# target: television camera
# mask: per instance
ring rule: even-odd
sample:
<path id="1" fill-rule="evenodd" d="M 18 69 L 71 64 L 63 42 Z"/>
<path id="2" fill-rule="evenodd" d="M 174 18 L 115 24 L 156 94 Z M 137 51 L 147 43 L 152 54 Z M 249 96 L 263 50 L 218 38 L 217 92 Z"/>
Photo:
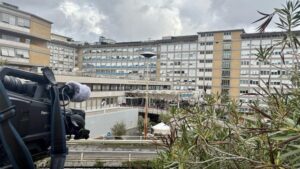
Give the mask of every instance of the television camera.
<path id="1" fill-rule="evenodd" d="M 28 169 L 35 168 L 34 162 L 50 155 L 51 161 L 50 168 L 56 169 L 63 168 L 65 159 L 68 152 L 66 144 L 66 139 L 73 137 L 75 139 L 89 138 L 89 130 L 85 129 L 85 112 L 81 110 L 66 108 L 70 101 L 80 102 L 88 99 L 91 90 L 86 86 L 76 82 L 72 82 L 62 85 L 57 84 L 53 73 L 51 69 L 47 67 L 42 69 L 42 75 L 24 71 L 7 67 L 1 67 L 0 70 L 0 168 L 24 168 Z"/>

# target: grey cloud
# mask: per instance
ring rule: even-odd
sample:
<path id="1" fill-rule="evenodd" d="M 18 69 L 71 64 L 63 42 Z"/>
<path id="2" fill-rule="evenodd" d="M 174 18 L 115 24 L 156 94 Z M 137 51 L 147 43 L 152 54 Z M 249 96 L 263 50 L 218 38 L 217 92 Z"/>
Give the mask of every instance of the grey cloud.
<path id="1" fill-rule="evenodd" d="M 179 35 L 194 34 L 200 31 L 240 28 L 244 28 L 252 33 L 257 25 L 251 23 L 255 20 L 260 17 L 255 10 L 267 12 L 271 12 L 274 7 L 280 7 L 284 1 L 280 0 L 150 0 L 78 0 L 50 0 L 46 1 L 38 0 L 7 0 L 7 2 L 17 5 L 22 10 L 35 14 L 53 22 L 53 32 L 72 37 L 76 40 L 87 41 L 92 42 L 97 40 L 99 35 L 103 35 L 110 38 L 120 41 L 147 40 L 148 38 L 157 39 L 169 35 Z M 73 4 L 73 9 L 69 9 L 67 2 Z"/>

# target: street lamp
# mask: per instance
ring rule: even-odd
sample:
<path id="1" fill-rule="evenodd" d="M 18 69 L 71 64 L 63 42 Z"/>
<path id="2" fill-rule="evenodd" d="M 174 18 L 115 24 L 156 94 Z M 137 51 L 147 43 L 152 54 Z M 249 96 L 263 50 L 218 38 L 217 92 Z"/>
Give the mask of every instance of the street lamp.
<path id="1" fill-rule="evenodd" d="M 148 98 L 149 100 L 148 95 L 149 90 L 148 88 L 148 84 L 150 79 L 149 78 L 149 59 L 154 56 L 155 56 L 155 53 L 154 53 L 150 51 L 144 51 L 144 52 L 139 55 L 141 55 L 145 57 L 147 61 L 146 62 L 146 90 L 145 106 L 144 121 L 144 138 L 148 137 L 147 136 L 148 128 L 147 130 L 148 112 L 148 105 L 149 107 Z"/>

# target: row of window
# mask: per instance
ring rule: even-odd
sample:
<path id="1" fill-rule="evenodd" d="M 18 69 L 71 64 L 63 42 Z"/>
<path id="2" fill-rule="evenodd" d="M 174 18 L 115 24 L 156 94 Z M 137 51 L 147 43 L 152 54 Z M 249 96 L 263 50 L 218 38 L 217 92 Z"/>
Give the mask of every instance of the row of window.
<path id="1" fill-rule="evenodd" d="M 84 54 L 93 53 L 100 53 L 104 52 L 102 53 L 113 52 L 135 52 L 139 53 L 144 50 L 142 49 L 144 48 L 103 48 L 99 49 L 84 49 L 83 52 Z M 152 48 L 153 51 L 156 51 L 156 48 Z"/>
<path id="2" fill-rule="evenodd" d="M 83 60 L 96 60 L 111 59 L 118 59 L 122 60 L 129 59 L 135 59 L 146 60 L 143 56 L 139 55 L 129 56 L 120 56 L 116 55 L 110 56 L 85 56 L 87 55 L 83 56 Z M 155 57 L 154 57 L 149 60 L 154 60 L 157 58 Z"/>
<path id="3" fill-rule="evenodd" d="M 161 52 L 168 52 L 166 51 L 170 52 L 179 51 L 183 50 L 181 51 L 196 50 L 197 48 L 197 44 L 195 43 L 191 43 L 193 44 L 173 44 L 165 45 L 161 45 Z"/>
<path id="4" fill-rule="evenodd" d="M 200 36 L 203 37 L 210 37 L 215 35 L 212 33 L 201 33 Z M 223 35 L 226 36 L 231 35 L 231 32 L 224 32 Z"/>
<path id="5" fill-rule="evenodd" d="M 210 59 L 204 60 L 200 59 L 199 62 L 202 63 L 212 63 L 214 61 L 212 60 L 208 60 Z"/>
<path id="6" fill-rule="evenodd" d="M 0 39 L 1 39 L 17 42 L 21 42 L 21 41 L 20 37 L 12 36 L 13 35 L 1 34 L 0 32 Z M 27 39 L 26 37 L 25 42 L 26 44 L 30 44 L 30 39 Z"/>
<path id="7" fill-rule="evenodd" d="M 198 89 L 211 89 L 212 87 L 208 85 L 200 85 L 199 84 Z"/>
<path id="8" fill-rule="evenodd" d="M 1 51 L 0 55 L 5 56 L 16 57 L 25 58 L 29 58 L 29 51 L 27 50 L 21 49 L 17 49 L 9 47 L 1 47 L 0 53 Z"/>
<path id="9" fill-rule="evenodd" d="M 189 63 L 185 62 L 181 62 L 180 65 L 182 66 L 186 66 L 184 65 L 188 66 L 188 65 L 192 67 L 196 66 L 195 62 L 191 62 Z M 166 68 L 168 66 L 170 68 L 172 68 L 174 64 L 175 63 L 170 63 L 168 64 L 164 62 L 163 61 L 160 65 L 165 67 L 162 68 Z M 178 64 L 177 65 L 178 67 Z"/>
<path id="10" fill-rule="evenodd" d="M 212 78 L 213 77 L 199 77 L 199 80 L 205 80 L 209 81 L 210 80 L 211 82 Z"/>
<path id="11" fill-rule="evenodd" d="M 15 16 L 10 14 L 5 13 L 1 12 L 3 13 L 0 13 L 0 18 L 2 22 L 7 23 L 11 25 L 14 25 L 22 27 L 29 28 L 30 26 L 30 20 L 28 19 L 23 18 Z"/>
<path id="12" fill-rule="evenodd" d="M 213 51 L 211 50 L 207 50 L 205 51 L 201 51 L 198 53 L 203 54 L 213 54 Z"/>
<path id="13" fill-rule="evenodd" d="M 200 46 L 204 46 L 207 45 L 205 46 L 213 45 L 213 42 L 202 42 L 201 41 Z"/>
<path id="14" fill-rule="evenodd" d="M 240 84 L 253 84 L 258 85 L 259 83 L 259 81 L 257 80 L 240 80 Z"/>
<path id="15" fill-rule="evenodd" d="M 199 72 L 212 72 L 212 69 L 210 68 L 201 68 L 200 67 Z"/>
<path id="16" fill-rule="evenodd" d="M 249 75 L 247 74 L 256 75 L 260 75 L 258 74 L 263 75 L 286 75 L 287 73 L 286 71 L 282 70 L 271 70 L 273 71 L 265 70 L 260 71 L 258 70 L 241 70 L 241 75 Z"/>

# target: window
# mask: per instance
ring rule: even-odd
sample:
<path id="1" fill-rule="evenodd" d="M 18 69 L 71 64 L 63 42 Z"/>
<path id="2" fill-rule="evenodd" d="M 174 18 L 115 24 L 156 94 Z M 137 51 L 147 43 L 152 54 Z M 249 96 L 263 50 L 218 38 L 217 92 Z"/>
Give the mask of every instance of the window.
<path id="1" fill-rule="evenodd" d="M 168 45 L 168 51 L 174 51 L 174 45 Z"/>
<path id="2" fill-rule="evenodd" d="M 241 75 L 247 75 L 249 72 L 249 70 L 241 70 Z"/>
<path id="3" fill-rule="evenodd" d="M 201 85 L 197 87 L 200 89 L 211 89 L 211 86 L 203 86 Z"/>
<path id="4" fill-rule="evenodd" d="M 221 85 L 224 86 L 229 86 L 230 84 L 230 80 L 222 80 Z"/>
<path id="5" fill-rule="evenodd" d="M 213 42 L 206 42 L 206 45 L 213 45 Z"/>
<path id="6" fill-rule="evenodd" d="M 2 39 L 8 40 L 11 41 L 20 42 L 20 38 L 18 37 L 7 35 L 2 34 Z"/>
<path id="7" fill-rule="evenodd" d="M 222 64 L 222 68 L 228 69 L 229 67 L 230 69 L 230 61 L 223 61 Z"/>
<path id="8" fill-rule="evenodd" d="M 248 90 L 242 89 L 241 91 L 240 89 L 240 94 L 247 94 L 248 92 Z"/>
<path id="9" fill-rule="evenodd" d="M 240 80 L 240 84 L 248 84 L 249 83 L 248 80 Z"/>
<path id="10" fill-rule="evenodd" d="M 13 56 L 11 57 L 15 56 L 15 52 L 13 48 L 8 48 L 8 56 Z"/>
<path id="11" fill-rule="evenodd" d="M 166 52 L 167 50 L 167 46 L 165 45 L 161 45 L 161 50 L 162 52 Z"/>
<path id="12" fill-rule="evenodd" d="M 230 59 L 231 57 L 231 51 L 223 51 L 223 59 Z"/>
<path id="13" fill-rule="evenodd" d="M 1 21 L 7 23 L 9 23 L 9 15 L 5 13 L 2 13 L 1 17 L 2 15 Z"/>
<path id="14" fill-rule="evenodd" d="M 249 49 L 251 42 L 250 40 L 243 40 L 242 43 L 242 48 L 247 48 L 248 47 Z"/>
<path id="15" fill-rule="evenodd" d="M 223 70 L 222 72 L 222 76 L 229 77 L 230 75 L 230 70 Z"/>
<path id="16" fill-rule="evenodd" d="M 231 48 L 231 44 L 230 43 L 226 43 L 223 45 L 223 49 L 226 50 L 230 50 Z"/>
<path id="17" fill-rule="evenodd" d="M 280 82 L 278 81 L 273 81 L 269 84 L 274 85 L 280 85 Z"/>
<path id="18" fill-rule="evenodd" d="M 280 71 L 278 70 L 276 71 L 271 71 L 271 75 L 280 75 Z"/>
<path id="19" fill-rule="evenodd" d="M 189 44 L 183 44 L 182 46 L 182 50 L 187 51 L 189 50 Z"/>
<path id="20" fill-rule="evenodd" d="M 24 58 L 29 58 L 28 51 L 27 50 L 17 49 L 16 50 L 16 56 L 18 56 Z"/>
<path id="21" fill-rule="evenodd" d="M 251 75 L 258 75 L 259 73 L 259 71 L 257 70 L 251 70 Z"/>
<path id="22" fill-rule="evenodd" d="M 16 25 L 16 17 L 11 15 L 9 15 L 9 24 L 14 25 Z"/>
<path id="23" fill-rule="evenodd" d="M 176 44 L 175 47 L 175 51 L 180 51 L 181 49 L 181 44 Z"/>
<path id="24" fill-rule="evenodd" d="M 250 80 L 250 84 L 258 85 L 259 84 L 258 80 Z"/>
<path id="25" fill-rule="evenodd" d="M 3 47 L 1 49 L 1 55 L 4 56 L 8 56 L 8 49 L 9 48 Z"/>
<path id="26" fill-rule="evenodd" d="M 213 51 L 207 51 L 204 53 L 209 54 L 213 54 Z"/>
<path id="27" fill-rule="evenodd" d="M 249 65 L 249 61 L 247 61 L 243 60 L 242 62 L 241 60 L 241 65 Z"/>
<path id="28" fill-rule="evenodd" d="M 231 35 L 231 32 L 224 32 L 225 37 L 227 35 Z"/>
<path id="29" fill-rule="evenodd" d="M 197 48 L 197 44 L 190 44 L 190 50 L 196 50 Z"/>
<path id="30" fill-rule="evenodd" d="M 174 65 L 181 65 L 181 62 L 179 60 L 178 62 L 174 62 Z"/>
<path id="31" fill-rule="evenodd" d="M 209 81 L 210 80 L 211 82 L 212 78 L 210 77 L 199 77 L 199 80 L 205 80 Z"/>
<path id="32" fill-rule="evenodd" d="M 27 19 L 19 18 L 17 18 L 17 25 L 22 27 L 26 27 L 29 28 L 30 26 L 29 22 L 30 23 L 31 22 Z"/>

